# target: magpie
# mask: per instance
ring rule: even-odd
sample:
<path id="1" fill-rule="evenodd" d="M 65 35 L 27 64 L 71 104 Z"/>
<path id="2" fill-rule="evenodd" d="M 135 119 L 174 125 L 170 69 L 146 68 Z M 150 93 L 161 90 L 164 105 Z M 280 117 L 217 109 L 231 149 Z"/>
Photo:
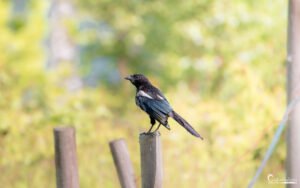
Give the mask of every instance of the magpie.
<path id="1" fill-rule="evenodd" d="M 150 81 L 142 74 L 133 74 L 124 78 L 130 81 L 136 88 L 136 92 L 135 101 L 137 106 L 138 106 L 149 115 L 150 119 L 151 126 L 147 133 L 150 133 L 157 120 L 159 124 L 154 132 L 160 128 L 160 125 L 162 125 L 170 131 L 170 127 L 168 123 L 168 118 L 171 117 L 187 130 L 191 134 L 201 139 L 203 139 L 193 128 L 188 122 L 177 113 L 173 110 L 166 98 L 159 89 L 152 85 Z"/>

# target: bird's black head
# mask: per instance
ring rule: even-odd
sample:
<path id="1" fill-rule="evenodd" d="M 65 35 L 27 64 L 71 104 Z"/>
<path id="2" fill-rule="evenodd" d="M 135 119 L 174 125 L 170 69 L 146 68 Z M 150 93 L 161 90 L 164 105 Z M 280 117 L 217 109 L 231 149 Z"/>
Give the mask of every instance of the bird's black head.
<path id="1" fill-rule="evenodd" d="M 140 74 L 132 74 L 134 75 L 130 75 L 124 78 L 124 79 L 129 80 L 132 84 L 136 86 L 136 88 L 138 88 L 143 85 L 145 84 L 149 84 L 150 82 L 144 75 Z"/>

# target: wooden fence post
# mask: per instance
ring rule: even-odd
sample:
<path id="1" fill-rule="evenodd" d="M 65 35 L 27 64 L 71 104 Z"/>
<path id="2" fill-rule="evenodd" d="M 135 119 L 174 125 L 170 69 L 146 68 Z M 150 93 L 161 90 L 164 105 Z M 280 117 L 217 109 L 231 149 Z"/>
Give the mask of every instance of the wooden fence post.
<path id="1" fill-rule="evenodd" d="M 288 103 L 292 102 L 299 97 L 300 83 L 300 0 L 289 0 L 288 21 L 288 26 L 287 59 L 287 85 Z M 287 146 L 286 167 L 286 175 L 287 179 L 292 179 L 296 181 L 296 184 L 287 184 L 286 187 L 289 188 L 299 188 L 300 180 L 300 139 L 299 135 L 300 129 L 300 120 L 299 116 L 300 112 L 300 105 L 299 103 L 294 107 L 289 119 L 289 123 L 287 127 L 286 142 Z"/>
<path id="2" fill-rule="evenodd" d="M 54 130 L 55 152 L 56 175 L 56 180 L 57 188 L 79 188 L 78 171 L 77 165 L 76 146 L 75 133 L 75 129 L 71 127 L 55 127 Z"/>
<path id="3" fill-rule="evenodd" d="M 136 181 L 134 172 L 131 161 L 130 160 L 130 156 L 125 142 L 124 139 L 116 139 L 118 140 L 114 140 L 109 143 L 110 148 L 113 158 L 117 171 L 120 183 L 122 188 L 135 188 L 136 186 Z"/>
<path id="4" fill-rule="evenodd" d="M 163 175 L 162 162 L 162 154 L 160 138 L 160 134 L 159 132 L 155 132 L 153 133 L 144 133 L 140 134 L 139 139 L 140 145 L 141 165 L 142 187 L 143 188 L 162 188 Z"/>

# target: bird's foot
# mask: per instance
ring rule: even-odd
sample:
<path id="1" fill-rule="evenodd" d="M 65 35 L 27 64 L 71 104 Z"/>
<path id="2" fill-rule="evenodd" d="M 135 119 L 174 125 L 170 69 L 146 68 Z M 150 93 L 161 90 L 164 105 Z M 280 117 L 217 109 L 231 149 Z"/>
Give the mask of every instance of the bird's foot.
<path id="1" fill-rule="evenodd" d="M 142 135 L 146 135 L 151 136 L 160 135 L 160 132 L 159 131 L 155 131 L 153 132 L 144 132 L 140 134 Z"/>

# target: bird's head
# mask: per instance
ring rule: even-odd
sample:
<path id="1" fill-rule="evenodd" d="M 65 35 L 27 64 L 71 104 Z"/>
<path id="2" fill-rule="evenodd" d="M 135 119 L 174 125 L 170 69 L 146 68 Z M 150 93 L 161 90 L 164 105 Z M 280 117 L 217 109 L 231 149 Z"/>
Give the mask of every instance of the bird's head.
<path id="1" fill-rule="evenodd" d="M 124 78 L 124 79 L 128 80 L 134 85 L 138 88 L 140 86 L 145 84 L 149 84 L 150 82 L 144 75 L 140 74 L 133 74 L 131 75 L 130 75 Z"/>

